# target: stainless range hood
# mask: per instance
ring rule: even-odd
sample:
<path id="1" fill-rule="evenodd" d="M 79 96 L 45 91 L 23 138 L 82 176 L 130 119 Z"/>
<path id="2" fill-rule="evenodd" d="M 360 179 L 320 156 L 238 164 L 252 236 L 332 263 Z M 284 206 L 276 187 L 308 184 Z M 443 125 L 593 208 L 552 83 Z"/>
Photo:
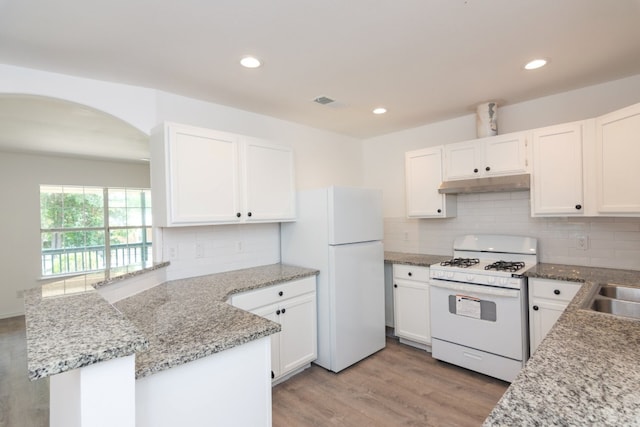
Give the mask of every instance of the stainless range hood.
<path id="1" fill-rule="evenodd" d="M 462 180 L 448 181 L 442 182 L 438 190 L 442 194 L 466 194 L 492 192 L 525 191 L 530 189 L 530 174 L 519 174 L 521 175 L 500 176 Z"/>

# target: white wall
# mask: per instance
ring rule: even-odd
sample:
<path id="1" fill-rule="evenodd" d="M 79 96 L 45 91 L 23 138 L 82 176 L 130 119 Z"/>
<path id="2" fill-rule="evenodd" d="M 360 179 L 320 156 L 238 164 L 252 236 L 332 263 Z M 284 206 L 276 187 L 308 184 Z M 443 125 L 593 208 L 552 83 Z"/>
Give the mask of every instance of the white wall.
<path id="1" fill-rule="evenodd" d="M 157 121 L 171 121 L 267 139 L 293 148 L 295 153 L 296 185 L 298 189 L 315 188 L 334 184 L 362 186 L 362 142 L 356 139 L 292 123 L 266 116 L 196 100 L 164 92 L 158 92 Z M 167 279 L 174 279 L 275 263 L 280 262 L 280 237 L 278 224 L 248 224 L 205 227 L 169 228 L 162 229 L 163 259 L 172 262 L 167 269 Z M 197 247 L 201 247 L 201 256 L 197 257 Z"/>
<path id="2" fill-rule="evenodd" d="M 78 78 L 61 74 L 41 71 L 31 69 L 0 64 L 0 93 L 9 94 L 24 94 L 45 96 L 67 100 L 95 108 L 113 116 L 118 117 L 147 134 L 156 123 L 156 92 L 150 89 L 89 79 Z"/>
<path id="3" fill-rule="evenodd" d="M 361 140 L 245 111 L 158 91 L 157 122 L 170 121 L 204 127 L 261 138 L 292 147 L 295 153 L 297 189 L 316 188 L 331 185 L 362 185 L 362 144 Z"/>
<path id="4" fill-rule="evenodd" d="M 40 252 L 40 203 L 39 188 L 40 184 L 54 184 L 71 185 L 149 187 L 149 165 L 143 164 L 109 162 L 4 152 L 0 152 L 0 198 L 3 208 L 0 212 L 0 262 L 2 274 L 0 281 L 0 318 L 24 313 L 23 300 L 17 296 L 17 292 L 37 286 L 41 275 Z"/>
<path id="5" fill-rule="evenodd" d="M 362 141 L 348 137 L 249 112 L 146 88 L 94 80 L 0 64 L 0 93 L 40 95 L 68 100 L 92 107 L 117 117 L 148 134 L 153 127 L 165 120 L 206 127 L 268 139 L 294 148 L 296 165 L 296 182 L 299 189 L 315 188 L 333 184 L 362 186 Z M 181 229 L 166 229 L 160 234 L 165 244 L 180 248 L 167 271 L 169 279 L 279 262 L 279 224 L 256 225 L 252 224 Z M 16 244 L 20 252 L 3 249 L 2 258 L 3 265 L 17 265 L 15 271 L 2 275 L 7 280 L 0 281 L 0 318 L 22 313 L 22 301 L 16 298 L 16 290 L 34 287 L 39 273 L 39 208 L 36 199 L 30 203 L 17 203 L 12 214 L 6 208 L 0 214 L 2 224 L 22 223 L 19 233 L 6 229 L 1 232 L 12 234 L 11 245 Z M 59 177 L 53 172 L 72 175 L 76 184 L 86 183 L 102 175 L 75 162 L 65 165 L 56 160 L 60 170 L 47 168 L 41 173 L 30 173 L 44 162 L 36 157 L 23 156 L 20 167 L 2 168 L 0 175 L 7 182 L 29 183 L 33 186 L 40 183 L 39 179 Z M 123 165 L 112 163 L 113 178 L 126 177 L 118 172 Z M 204 257 L 195 258 L 195 248 L 197 244 L 205 246 Z M 18 239 L 18 235 L 31 237 Z M 13 199 L 2 197 L 3 201 Z"/>
<path id="6" fill-rule="evenodd" d="M 539 238 L 540 260 L 546 262 L 619 268 L 640 269 L 640 218 L 547 219 L 530 217 L 529 192 L 503 193 L 491 193 L 484 195 L 458 195 L 458 218 L 409 220 L 405 216 L 404 152 L 411 150 L 475 138 L 475 115 L 471 115 L 365 140 L 363 150 L 365 185 L 384 189 L 385 250 L 450 255 L 453 241 L 456 236 L 468 233 L 499 233 L 529 235 Z M 594 117 L 625 106 L 640 102 L 640 74 L 628 78 L 499 108 L 498 113 L 499 133 L 506 133 Z M 589 237 L 590 246 L 587 251 L 576 250 L 575 239 L 578 234 Z"/>

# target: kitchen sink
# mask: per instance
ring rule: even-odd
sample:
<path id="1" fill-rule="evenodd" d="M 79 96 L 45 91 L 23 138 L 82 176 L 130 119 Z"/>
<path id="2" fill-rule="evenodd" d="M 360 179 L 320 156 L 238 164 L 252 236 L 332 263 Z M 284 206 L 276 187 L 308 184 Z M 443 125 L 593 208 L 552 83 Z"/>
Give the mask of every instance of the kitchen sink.
<path id="1" fill-rule="evenodd" d="M 614 299 L 627 301 L 640 302 L 640 288 L 633 288 L 624 286 L 609 284 L 601 287 L 598 293 L 603 296 Z"/>
<path id="2" fill-rule="evenodd" d="M 611 284 L 602 285 L 592 298 L 588 307 L 592 310 L 613 315 L 640 319 L 640 288 L 635 288 Z"/>

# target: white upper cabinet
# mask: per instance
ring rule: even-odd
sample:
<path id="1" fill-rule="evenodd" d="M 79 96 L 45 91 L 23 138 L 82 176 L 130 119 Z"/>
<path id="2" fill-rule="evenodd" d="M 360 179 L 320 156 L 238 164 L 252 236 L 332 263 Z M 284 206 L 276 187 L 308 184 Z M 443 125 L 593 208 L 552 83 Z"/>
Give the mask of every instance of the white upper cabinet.
<path id="1" fill-rule="evenodd" d="M 526 132 L 513 133 L 489 137 L 460 143 L 448 144 L 444 146 L 445 171 L 445 180 L 454 180 L 506 175 L 513 175 L 527 172 L 527 149 Z"/>
<path id="2" fill-rule="evenodd" d="M 636 104 L 600 117 L 596 119 L 596 141 L 595 166 L 597 197 L 597 210 L 600 215 L 615 216 L 640 216 L 640 169 L 638 165 L 640 161 L 640 104 Z"/>
<path id="3" fill-rule="evenodd" d="M 274 222 L 295 219 L 295 199 L 292 150 L 254 139 L 224 132 L 171 123 L 166 123 L 152 131 L 151 139 L 151 181 L 154 204 L 154 226 L 185 226 L 248 222 Z"/>
<path id="4" fill-rule="evenodd" d="M 296 215 L 295 204 L 294 154 L 292 148 L 275 145 L 260 139 L 245 137 L 241 137 L 244 153 L 244 167 L 243 171 L 244 177 L 244 205 L 248 221 L 283 221 L 294 220 Z"/>
<path id="5" fill-rule="evenodd" d="M 438 146 L 405 153 L 406 193 L 406 211 L 408 217 L 419 218 L 438 218 L 456 216 L 456 196 L 439 194 L 438 189 L 443 179 L 442 166 L 442 160 L 443 150 L 442 146 Z"/>
<path id="6" fill-rule="evenodd" d="M 532 216 L 584 216 L 586 211 L 584 196 L 583 163 L 583 139 L 592 127 L 588 127 L 591 122 L 577 122 L 548 127 L 534 130 L 531 134 L 533 159 L 531 183 L 531 210 Z"/>

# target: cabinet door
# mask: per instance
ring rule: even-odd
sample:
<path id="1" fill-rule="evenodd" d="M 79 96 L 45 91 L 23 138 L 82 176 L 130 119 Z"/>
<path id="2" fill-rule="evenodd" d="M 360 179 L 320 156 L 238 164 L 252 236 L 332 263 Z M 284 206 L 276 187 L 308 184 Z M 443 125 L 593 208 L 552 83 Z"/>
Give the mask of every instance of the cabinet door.
<path id="1" fill-rule="evenodd" d="M 541 342 L 554 325 L 565 309 L 567 305 L 567 303 L 556 302 L 539 299 L 531 299 L 530 304 L 530 354 L 533 354 Z"/>
<path id="2" fill-rule="evenodd" d="M 431 344 L 429 305 L 429 284 L 425 283 L 394 278 L 394 302 L 395 334 L 400 337 L 423 344 Z"/>
<path id="3" fill-rule="evenodd" d="M 636 104 L 630 107 L 602 116 L 596 120 L 596 144 L 597 208 L 599 213 L 607 214 L 634 215 L 640 214 L 640 192 L 638 184 L 640 180 L 640 168 L 637 163 L 640 158 L 640 104 Z"/>
<path id="4" fill-rule="evenodd" d="M 533 167 L 531 197 L 532 216 L 547 216 L 558 215 L 563 216 L 583 215 L 584 211 L 583 198 L 583 173 L 582 126 L 579 122 L 570 124 L 550 127 L 533 131 L 532 135 L 533 153 Z"/>
<path id="5" fill-rule="evenodd" d="M 445 171 L 447 180 L 468 179 L 480 177 L 482 173 L 480 169 L 482 152 L 482 150 L 478 141 L 470 141 L 460 143 L 448 144 L 444 146 L 445 153 L 444 157 L 446 162 Z"/>
<path id="6" fill-rule="evenodd" d="M 168 152 L 169 194 L 168 201 L 170 214 L 168 221 L 171 225 L 188 225 L 237 221 L 237 214 L 240 210 L 238 158 L 238 140 L 234 135 L 198 128 L 175 125 L 170 125 L 168 129 L 167 148 Z"/>
<path id="7" fill-rule="evenodd" d="M 487 138 L 483 140 L 484 152 L 483 164 L 480 167 L 484 176 L 504 175 L 523 173 L 527 171 L 526 135 L 523 133 L 514 133 Z"/>
<path id="8" fill-rule="evenodd" d="M 282 375 L 280 355 L 281 339 L 282 331 L 271 335 L 271 361 L 272 379 L 277 379 Z M 281 319 L 279 315 L 279 309 L 278 305 L 274 304 L 268 306 L 262 307 L 252 311 L 252 313 L 277 323 L 280 323 Z"/>
<path id="9" fill-rule="evenodd" d="M 244 203 L 245 207 L 244 218 L 247 221 L 295 220 L 295 186 L 293 149 L 268 143 L 259 139 L 244 137 L 243 153 L 245 161 L 243 170 L 245 195 Z"/>
<path id="10" fill-rule="evenodd" d="M 406 208 L 408 217 L 440 217 L 451 216 L 455 214 L 455 210 L 450 208 L 451 203 L 447 206 L 447 197 L 454 201 L 455 196 L 446 196 L 437 192 L 442 180 L 442 148 L 440 147 L 426 149 L 413 151 L 405 153 L 406 177 Z"/>
<path id="11" fill-rule="evenodd" d="M 280 312 L 279 316 L 282 327 L 282 331 L 280 335 L 280 362 L 281 374 L 284 375 L 316 359 L 317 357 L 317 337 L 316 332 L 317 328 L 316 319 L 316 297 L 314 292 L 300 297 L 293 298 L 284 302 L 280 306 Z"/>

